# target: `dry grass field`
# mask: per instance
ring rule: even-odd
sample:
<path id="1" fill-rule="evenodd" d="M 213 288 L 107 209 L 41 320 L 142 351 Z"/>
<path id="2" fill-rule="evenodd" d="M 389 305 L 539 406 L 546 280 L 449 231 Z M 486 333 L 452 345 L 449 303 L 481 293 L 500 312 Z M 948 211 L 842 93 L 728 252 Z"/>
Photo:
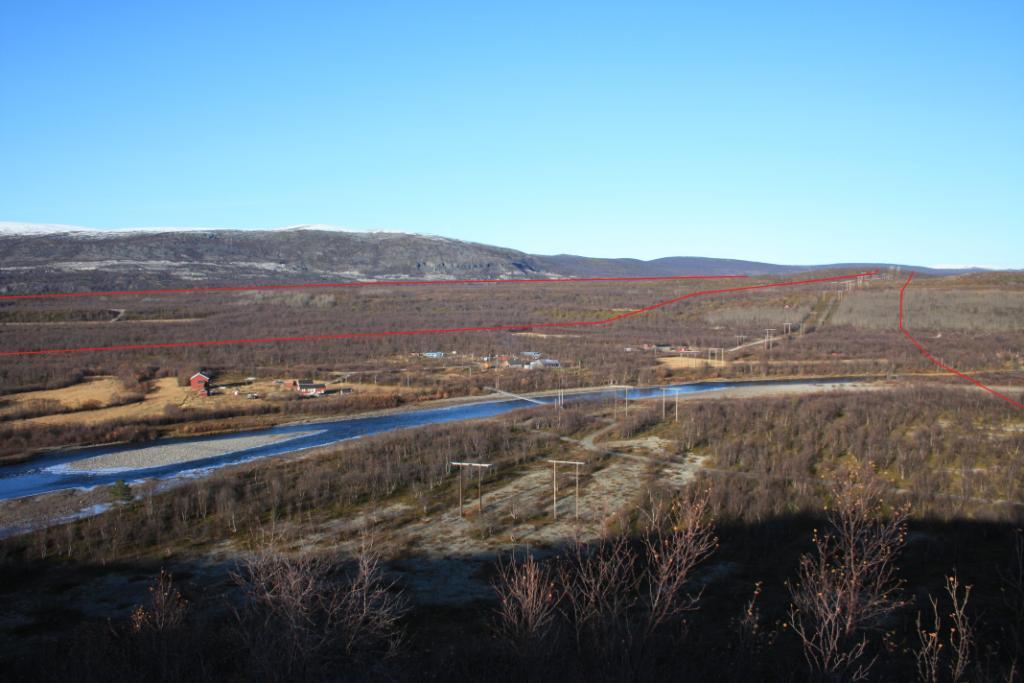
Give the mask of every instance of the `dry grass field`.
<path id="1" fill-rule="evenodd" d="M 7 402 L 0 410 L 0 420 L 7 414 L 15 412 L 20 408 L 25 408 L 33 402 L 55 402 L 64 410 L 81 410 L 87 408 L 100 408 L 108 405 L 116 395 L 125 394 L 128 390 L 123 381 L 113 377 L 96 377 L 72 386 L 58 389 L 24 392 L 5 397 Z"/>

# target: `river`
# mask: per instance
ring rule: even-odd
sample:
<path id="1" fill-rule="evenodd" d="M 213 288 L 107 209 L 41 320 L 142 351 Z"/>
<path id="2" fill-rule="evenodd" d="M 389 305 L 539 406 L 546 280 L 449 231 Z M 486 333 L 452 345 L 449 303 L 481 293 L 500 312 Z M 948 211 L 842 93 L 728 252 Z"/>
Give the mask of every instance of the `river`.
<path id="1" fill-rule="evenodd" d="M 85 488 L 113 483 L 120 479 L 131 481 L 180 477 L 199 477 L 217 468 L 251 460 L 289 453 L 394 430 L 491 417 L 542 403 L 551 404 L 557 401 L 557 397 L 545 396 L 527 400 L 504 397 L 445 407 L 402 410 L 383 415 L 284 425 L 262 430 L 223 435 L 182 439 L 163 439 L 144 445 L 134 444 L 53 451 L 24 463 L 0 467 L 0 501 L 73 488 Z M 209 457 L 145 468 L 88 470 L 69 467 L 74 462 L 140 449 L 176 447 L 217 450 L 216 442 L 256 436 L 273 437 L 278 441 Z M 707 392 L 743 386 L 798 385 L 826 388 L 849 380 L 848 379 L 735 382 L 706 382 L 653 387 L 602 390 L 565 395 L 565 402 L 608 400 L 628 394 L 630 400 L 658 397 L 664 392 L 669 396 Z"/>

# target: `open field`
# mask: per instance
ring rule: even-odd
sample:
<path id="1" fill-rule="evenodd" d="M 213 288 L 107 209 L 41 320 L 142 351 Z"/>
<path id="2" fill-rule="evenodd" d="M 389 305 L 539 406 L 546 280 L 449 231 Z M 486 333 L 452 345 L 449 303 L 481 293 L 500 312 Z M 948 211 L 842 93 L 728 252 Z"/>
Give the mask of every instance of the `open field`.
<path id="1" fill-rule="evenodd" d="M 77 404 L 81 412 L 47 415 L 21 420 L 13 420 L 8 423 L 9 427 L 19 428 L 35 426 L 70 425 L 88 421 L 132 420 L 163 415 L 169 406 L 180 407 L 191 399 L 186 388 L 179 387 L 174 378 L 164 378 L 154 381 L 151 389 L 143 396 L 141 401 L 128 405 L 96 408 L 81 410 L 85 404 L 90 402 L 100 406 L 108 404 L 123 390 L 123 383 L 114 378 L 96 379 L 59 389 L 10 395 L 5 399 L 17 404 L 23 404 L 36 394 L 45 394 L 64 405 L 70 404 L 80 396 L 89 396 L 87 400 Z"/>
<path id="2" fill-rule="evenodd" d="M 658 364 L 672 370 L 718 368 L 727 367 L 727 361 L 717 360 L 692 356 L 680 356 L 663 356 L 657 358 Z"/>

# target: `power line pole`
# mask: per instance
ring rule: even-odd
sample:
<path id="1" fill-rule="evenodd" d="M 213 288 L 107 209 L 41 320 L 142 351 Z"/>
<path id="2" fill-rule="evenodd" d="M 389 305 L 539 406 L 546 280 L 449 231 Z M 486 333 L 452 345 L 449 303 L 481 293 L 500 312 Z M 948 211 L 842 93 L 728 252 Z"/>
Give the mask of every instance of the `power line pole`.
<path id="1" fill-rule="evenodd" d="M 483 471 L 492 467 L 492 464 L 461 462 L 452 461 L 449 465 L 459 467 L 459 497 L 460 517 L 464 517 L 463 496 L 463 468 L 469 467 L 472 468 L 477 468 L 478 474 L 478 512 L 481 517 L 483 513 L 482 498 L 482 481 Z"/>
<path id="2" fill-rule="evenodd" d="M 578 461 L 554 460 L 547 460 L 552 466 L 552 475 L 553 495 L 552 508 L 553 520 L 557 520 L 557 468 L 558 464 L 569 465 L 575 466 L 575 518 L 579 518 L 579 467 L 586 463 Z"/>

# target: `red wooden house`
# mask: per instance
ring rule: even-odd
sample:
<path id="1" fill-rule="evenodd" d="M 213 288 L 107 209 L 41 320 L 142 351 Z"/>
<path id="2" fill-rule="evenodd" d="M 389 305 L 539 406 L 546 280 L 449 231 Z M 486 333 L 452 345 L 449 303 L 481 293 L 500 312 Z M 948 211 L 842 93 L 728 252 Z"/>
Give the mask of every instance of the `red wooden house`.
<path id="1" fill-rule="evenodd" d="M 209 375 L 202 372 L 197 372 L 189 378 L 189 385 L 191 389 L 201 396 L 210 396 L 210 388 L 209 386 L 211 379 Z"/>

